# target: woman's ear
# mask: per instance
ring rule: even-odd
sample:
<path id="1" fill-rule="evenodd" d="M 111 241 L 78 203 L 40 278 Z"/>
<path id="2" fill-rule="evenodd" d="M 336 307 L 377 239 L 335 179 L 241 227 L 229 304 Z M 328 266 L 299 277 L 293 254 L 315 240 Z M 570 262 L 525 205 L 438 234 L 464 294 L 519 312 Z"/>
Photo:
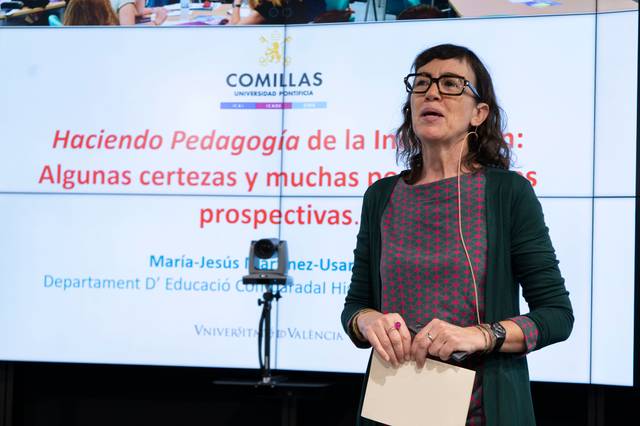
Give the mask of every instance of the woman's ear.
<path id="1" fill-rule="evenodd" d="M 475 127 L 480 126 L 487 118 L 489 114 L 489 108 L 488 104 L 480 102 L 475 106 L 474 113 L 471 119 L 471 125 Z"/>

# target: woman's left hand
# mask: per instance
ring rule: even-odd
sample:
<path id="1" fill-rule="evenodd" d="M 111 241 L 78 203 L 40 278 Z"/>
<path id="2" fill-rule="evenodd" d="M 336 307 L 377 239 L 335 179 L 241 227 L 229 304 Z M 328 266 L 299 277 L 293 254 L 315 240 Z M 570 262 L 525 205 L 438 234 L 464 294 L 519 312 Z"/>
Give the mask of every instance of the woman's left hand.
<path id="1" fill-rule="evenodd" d="M 484 350 L 487 343 L 483 332 L 474 326 L 468 327 L 460 327 L 449 323 L 439 319 L 434 319 L 416 334 L 412 341 L 411 348 L 411 359 L 414 360 L 419 368 L 423 367 L 426 360 L 427 354 L 444 360 L 448 360 L 453 352 L 462 351 L 471 353 Z"/>

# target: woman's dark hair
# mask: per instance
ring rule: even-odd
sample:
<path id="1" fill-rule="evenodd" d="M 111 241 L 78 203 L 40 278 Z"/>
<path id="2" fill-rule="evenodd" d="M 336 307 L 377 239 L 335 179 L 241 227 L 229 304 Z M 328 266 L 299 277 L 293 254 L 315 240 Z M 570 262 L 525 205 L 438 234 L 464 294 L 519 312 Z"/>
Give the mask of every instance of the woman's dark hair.
<path id="1" fill-rule="evenodd" d="M 509 145 L 505 141 L 503 135 L 504 130 L 500 107 L 498 106 L 491 78 L 487 70 L 476 54 L 467 48 L 450 44 L 442 44 L 428 49 L 420 53 L 416 58 L 412 66 L 413 72 L 435 59 L 445 60 L 450 59 L 456 59 L 467 62 L 475 74 L 476 82 L 475 86 L 480 96 L 479 102 L 486 103 L 489 107 L 489 114 L 487 118 L 477 129 L 472 128 L 468 129 L 478 134 L 468 136 L 468 151 L 462 159 L 462 163 L 467 170 L 476 171 L 485 166 L 508 169 L 511 163 L 511 153 Z M 410 183 L 419 180 L 423 163 L 421 142 L 413 131 L 411 115 L 411 94 L 408 94 L 407 99 L 402 108 L 403 122 L 396 132 L 397 149 L 396 153 L 397 161 L 405 164 L 410 169 L 406 180 Z"/>

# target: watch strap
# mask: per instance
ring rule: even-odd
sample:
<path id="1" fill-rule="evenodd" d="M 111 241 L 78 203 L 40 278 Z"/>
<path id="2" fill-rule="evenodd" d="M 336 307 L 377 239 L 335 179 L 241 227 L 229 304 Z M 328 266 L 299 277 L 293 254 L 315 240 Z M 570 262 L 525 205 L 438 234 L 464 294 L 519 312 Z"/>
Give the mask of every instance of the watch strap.
<path id="1" fill-rule="evenodd" d="M 506 329 L 499 322 L 495 322 L 490 325 L 490 329 L 495 339 L 495 344 L 492 352 L 498 352 L 504 343 L 506 336 Z"/>

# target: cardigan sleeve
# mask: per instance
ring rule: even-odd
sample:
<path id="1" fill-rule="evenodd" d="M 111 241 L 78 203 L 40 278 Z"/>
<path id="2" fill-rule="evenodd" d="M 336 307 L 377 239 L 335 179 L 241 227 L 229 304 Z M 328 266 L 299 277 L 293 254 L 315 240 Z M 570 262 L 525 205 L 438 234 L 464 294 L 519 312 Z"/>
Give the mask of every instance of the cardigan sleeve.
<path id="1" fill-rule="evenodd" d="M 564 282 L 559 270 L 558 264 L 545 222 L 541 206 L 529 182 L 518 175 L 514 185 L 511 224 L 511 262 L 515 277 L 522 287 L 523 295 L 529 306 L 530 311 L 527 315 L 536 325 L 539 333 L 536 345 L 536 349 L 567 339 L 571 332 L 574 320 L 572 308 Z"/>
<path id="2" fill-rule="evenodd" d="M 354 261 L 350 286 L 345 301 L 341 319 L 344 330 L 356 346 L 360 348 L 367 348 L 371 346 L 368 342 L 364 342 L 360 340 L 355 336 L 351 327 L 351 321 L 357 312 L 365 308 L 373 308 L 373 303 L 371 291 L 370 262 L 371 262 L 370 235 L 370 219 L 369 215 L 371 208 L 372 188 L 370 187 L 365 193 L 363 200 L 359 231 L 357 235 L 357 242 L 354 251 Z"/>
<path id="3" fill-rule="evenodd" d="M 527 355 L 526 354 L 536 349 L 538 337 L 538 330 L 536 325 L 529 317 L 522 315 L 508 319 L 515 323 L 522 330 L 525 340 L 525 349 L 523 354 Z"/>

